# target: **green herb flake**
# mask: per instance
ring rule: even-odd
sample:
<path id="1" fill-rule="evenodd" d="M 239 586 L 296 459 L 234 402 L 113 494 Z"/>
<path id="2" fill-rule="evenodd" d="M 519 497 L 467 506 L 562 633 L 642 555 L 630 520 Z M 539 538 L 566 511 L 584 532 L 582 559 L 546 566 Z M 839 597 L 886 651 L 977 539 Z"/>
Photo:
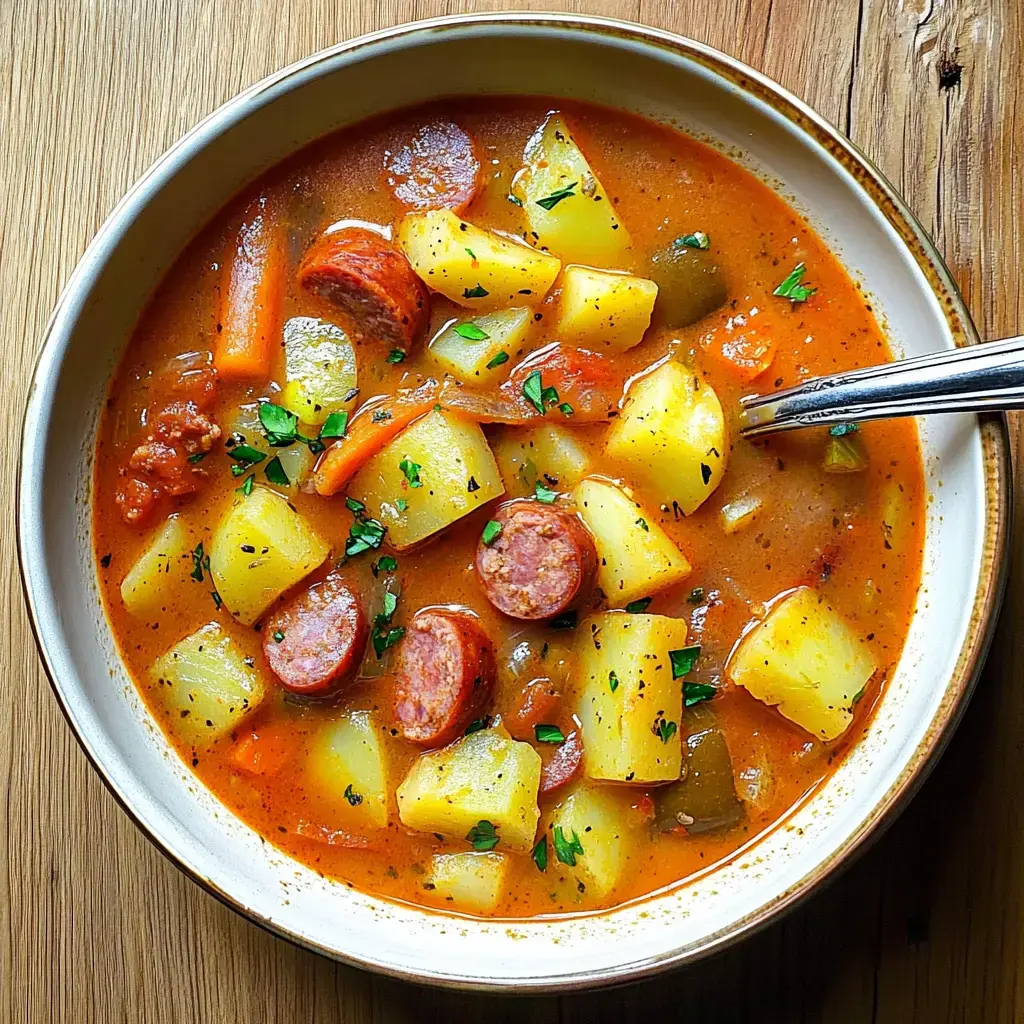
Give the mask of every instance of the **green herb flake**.
<path id="1" fill-rule="evenodd" d="M 469 831 L 466 837 L 476 851 L 481 852 L 492 850 L 498 845 L 499 839 L 496 826 L 486 820 L 479 820 Z"/>
<path id="2" fill-rule="evenodd" d="M 398 364 L 404 361 L 406 357 L 406 351 L 396 348 L 390 351 L 385 361 L 390 364 Z"/>
<path id="3" fill-rule="evenodd" d="M 584 855 L 584 850 L 576 831 L 572 830 L 572 840 L 566 840 L 561 826 L 555 826 L 553 830 L 553 844 L 557 859 L 571 868 L 576 865 L 576 855 Z"/>
<path id="4" fill-rule="evenodd" d="M 644 518 L 640 517 L 635 520 L 635 525 L 639 526 L 644 532 L 649 532 L 649 526 Z"/>
<path id="5" fill-rule="evenodd" d="M 707 464 L 702 462 L 700 464 L 700 469 L 703 483 L 706 487 L 708 485 L 712 474 L 711 467 Z"/>
<path id="6" fill-rule="evenodd" d="M 363 802 L 363 796 L 353 791 L 353 786 L 350 782 L 344 791 L 343 796 L 351 806 L 357 806 Z"/>
<path id="7" fill-rule="evenodd" d="M 489 728 L 491 721 L 491 716 L 485 715 L 484 717 L 473 720 L 465 730 L 464 735 L 468 736 L 478 731 Z"/>
<path id="8" fill-rule="evenodd" d="M 478 283 L 477 285 L 472 288 L 463 289 L 463 297 L 468 299 L 477 298 L 482 298 L 488 296 L 489 292 Z"/>
<path id="9" fill-rule="evenodd" d="M 266 453 L 260 451 L 245 443 L 234 446 L 227 454 L 238 464 L 232 471 L 238 470 L 237 476 L 243 474 L 245 469 L 262 462 L 267 458 Z"/>
<path id="10" fill-rule="evenodd" d="M 483 529 L 481 538 L 484 545 L 490 546 L 495 542 L 502 532 L 502 524 L 494 520 L 489 520 Z"/>
<path id="11" fill-rule="evenodd" d="M 520 198 L 510 193 L 507 196 L 507 201 L 511 203 L 516 206 L 523 207 L 523 203 Z"/>
<path id="12" fill-rule="evenodd" d="M 699 655 L 702 647 L 698 644 L 685 647 L 678 650 L 668 651 L 672 668 L 672 678 L 677 680 L 692 671 Z"/>
<path id="13" fill-rule="evenodd" d="M 324 423 L 319 433 L 319 440 L 324 441 L 338 439 L 345 435 L 347 428 L 348 413 L 344 411 L 330 413 Z"/>
<path id="14" fill-rule="evenodd" d="M 418 488 L 423 486 L 419 476 L 419 472 L 422 467 L 405 456 L 399 463 L 399 468 L 412 488 Z"/>
<path id="15" fill-rule="evenodd" d="M 619 685 L 619 680 L 615 671 L 611 669 L 608 676 L 609 687 L 611 692 L 614 693 L 617 689 Z"/>
<path id="16" fill-rule="evenodd" d="M 509 355 L 503 351 L 499 351 L 486 365 L 486 369 L 495 369 L 509 360 Z"/>
<path id="17" fill-rule="evenodd" d="M 548 211 L 552 210 L 556 205 L 565 199 L 575 195 L 574 190 L 579 182 L 572 182 L 572 183 L 551 193 L 551 194 L 535 201 L 537 205 Z"/>
<path id="18" fill-rule="evenodd" d="M 215 607 L 218 611 L 221 609 L 223 603 L 222 599 L 217 591 L 214 590 L 210 592 L 211 597 L 214 601 Z"/>
<path id="19" fill-rule="evenodd" d="M 490 337 L 488 333 L 484 331 L 474 323 L 470 322 L 457 324 L 454 328 L 456 334 L 466 340 L 475 341 L 485 340 Z"/>
<path id="20" fill-rule="evenodd" d="M 522 392 L 524 396 L 542 416 L 545 412 L 542 396 L 543 392 L 541 374 L 540 370 L 534 370 L 527 377 L 522 386 Z"/>
<path id="21" fill-rule="evenodd" d="M 251 473 L 246 477 L 241 486 L 235 489 L 244 496 L 249 496 L 252 492 L 255 480 L 255 474 Z"/>
<path id="22" fill-rule="evenodd" d="M 694 587 L 687 598 L 687 602 L 694 605 L 700 604 L 704 600 L 705 592 L 703 587 Z"/>
<path id="23" fill-rule="evenodd" d="M 548 860 L 548 845 L 546 836 L 542 836 L 533 849 L 531 853 L 531 857 L 537 868 L 542 873 L 546 871 Z"/>
<path id="24" fill-rule="evenodd" d="M 858 425 L 855 423 L 841 423 L 833 426 L 828 430 L 831 437 L 842 437 L 849 434 L 858 432 Z"/>
<path id="25" fill-rule="evenodd" d="M 365 504 L 359 500 L 346 496 L 345 501 L 346 507 L 352 512 L 357 515 L 362 514 L 365 510 Z"/>
<path id="26" fill-rule="evenodd" d="M 352 524 L 349 535 L 346 541 L 345 550 L 346 557 L 352 557 L 368 550 L 380 548 L 387 528 L 376 520 L 369 518 L 359 518 Z"/>
<path id="27" fill-rule="evenodd" d="M 273 639 L 276 643 L 280 644 L 285 639 L 285 635 L 283 631 L 278 630 L 273 633 Z"/>
<path id="28" fill-rule="evenodd" d="M 408 507 L 408 503 L 406 499 L 402 498 L 396 499 L 396 508 L 399 513 L 403 513 Z"/>
<path id="29" fill-rule="evenodd" d="M 566 738 L 558 726 L 551 724 L 542 724 L 535 725 L 535 737 L 538 742 L 549 743 L 563 743 Z"/>
<path id="30" fill-rule="evenodd" d="M 375 578 L 382 572 L 394 572 L 398 566 L 396 559 L 391 556 L 385 555 L 379 558 L 372 566 L 371 570 Z"/>
<path id="31" fill-rule="evenodd" d="M 667 743 L 677 732 L 677 723 L 673 721 L 669 721 L 664 719 L 660 719 L 657 724 L 657 732 L 663 743 Z"/>
<path id="32" fill-rule="evenodd" d="M 866 692 L 867 684 L 866 684 L 853 696 L 851 703 L 851 711 L 863 698 Z"/>
<path id="33" fill-rule="evenodd" d="M 717 694 L 717 689 L 713 686 L 708 684 L 688 682 L 683 682 L 683 689 L 684 707 L 691 707 L 697 704 L 713 699 Z"/>
<path id="34" fill-rule="evenodd" d="M 545 504 L 553 504 L 556 500 L 559 493 L 546 487 L 538 481 L 535 486 L 535 495 L 536 499 Z"/>
<path id="35" fill-rule="evenodd" d="M 706 250 L 710 249 L 710 239 L 708 235 L 701 231 L 696 231 L 675 239 L 673 246 L 680 248 L 686 248 Z"/>
<path id="36" fill-rule="evenodd" d="M 574 414 L 574 409 L 572 405 L 567 402 L 564 402 L 558 405 L 559 410 L 564 416 L 569 417 Z"/>
<path id="37" fill-rule="evenodd" d="M 266 479 L 271 483 L 278 486 L 289 487 L 291 483 L 283 466 L 279 457 L 275 456 L 264 468 Z"/>
<path id="38" fill-rule="evenodd" d="M 195 548 L 192 553 L 193 565 L 193 569 L 190 574 L 190 578 L 198 582 L 203 582 L 204 578 L 203 572 L 204 560 L 204 549 L 201 541 Z"/>
<path id="39" fill-rule="evenodd" d="M 258 408 L 258 415 L 270 446 L 279 447 L 288 447 L 297 440 L 297 433 L 298 419 L 296 415 L 283 407 L 270 402 L 262 402 Z"/>
<path id="40" fill-rule="evenodd" d="M 644 612 L 654 599 L 650 597 L 646 597 L 629 602 L 625 607 L 625 611 L 632 614 L 639 614 Z"/>
<path id="41" fill-rule="evenodd" d="M 391 622 L 398 605 L 398 595 L 389 590 L 384 590 L 381 612 L 376 614 L 371 632 L 371 641 L 378 661 L 382 658 L 385 651 L 402 639 L 406 632 L 405 627 L 392 627 Z"/>
<path id="42" fill-rule="evenodd" d="M 541 393 L 541 401 L 546 410 L 547 407 L 558 403 L 559 397 L 557 391 L 554 387 L 545 387 Z"/>
<path id="43" fill-rule="evenodd" d="M 209 453 L 204 451 L 200 451 L 189 455 L 187 461 L 191 464 L 195 464 L 201 462 Z"/>
<path id="44" fill-rule="evenodd" d="M 472 260 L 476 261 L 477 257 L 473 250 L 468 247 L 464 247 L 466 252 L 470 256 Z"/>
<path id="45" fill-rule="evenodd" d="M 773 291 L 772 295 L 790 299 L 791 303 L 803 302 L 811 295 L 815 293 L 817 289 L 801 284 L 807 267 L 801 261 Z"/>

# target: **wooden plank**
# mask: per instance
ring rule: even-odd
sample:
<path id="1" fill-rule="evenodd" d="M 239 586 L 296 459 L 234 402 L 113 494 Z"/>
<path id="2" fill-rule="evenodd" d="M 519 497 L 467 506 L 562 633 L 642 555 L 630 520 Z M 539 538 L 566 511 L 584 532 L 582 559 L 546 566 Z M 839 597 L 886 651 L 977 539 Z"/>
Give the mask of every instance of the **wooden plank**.
<path id="1" fill-rule="evenodd" d="M 425 990 L 365 975 L 293 948 L 238 918 L 185 879 L 146 843 L 111 800 L 76 748 L 39 670 L 19 591 L 11 519 L 16 447 L 11 440 L 0 457 L 0 485 L 7 517 L 0 535 L 0 572 L 8 623 L 0 650 L 0 773 L 5 780 L 0 851 L 0 1019 L 87 1021 L 308 1020 L 361 1024 L 422 1019 L 609 1021 L 689 1017 L 703 1021 L 1003 1022 L 1024 1016 L 1015 980 L 1024 965 L 1024 752 L 1024 642 L 1018 623 L 1024 596 L 1017 581 L 976 702 L 937 772 L 887 837 L 839 881 L 774 928 L 705 963 L 635 987 L 594 995 L 509 1001 Z M 185 130 L 228 97 L 281 65 L 347 36 L 414 18 L 472 9 L 557 8 L 633 18 L 709 42 L 767 72 L 853 136 L 893 180 L 940 243 L 986 337 L 1024 330 L 1021 213 L 1024 208 L 1024 15 L 1016 1 L 869 0 L 835 5 L 799 0 L 616 0 L 552 3 L 372 0 L 340 4 L 324 0 L 97 0 L 93 3 L 15 0 L 0 8 L 0 167 L 0 292 L 6 299 L 1 326 L 4 436 L 16 438 L 20 405 L 42 328 L 62 284 L 99 223 L 138 174 Z M 1019 580 L 1024 556 L 1019 535 L 1013 562 Z"/>

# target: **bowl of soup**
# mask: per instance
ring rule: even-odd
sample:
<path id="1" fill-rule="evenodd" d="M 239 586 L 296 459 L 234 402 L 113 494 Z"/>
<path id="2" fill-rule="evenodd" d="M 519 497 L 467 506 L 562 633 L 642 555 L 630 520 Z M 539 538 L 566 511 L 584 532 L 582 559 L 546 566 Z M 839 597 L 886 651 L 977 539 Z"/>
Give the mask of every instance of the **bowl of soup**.
<path id="1" fill-rule="evenodd" d="M 74 733 L 113 793 L 153 843 L 200 883 L 251 919 L 313 950 L 404 978 L 493 990 L 557 989 L 624 980 L 700 956 L 773 919 L 849 859 L 913 791 L 956 723 L 983 659 L 1003 584 L 1009 504 L 1004 423 L 969 416 L 838 425 L 750 443 L 739 436 L 739 397 L 919 352 L 978 342 L 962 301 L 932 245 L 884 180 L 841 136 L 781 89 L 714 50 L 647 28 L 587 18 L 503 14 L 444 19 L 362 37 L 287 68 L 232 100 L 175 145 L 124 198 L 81 260 L 50 322 L 26 414 L 19 496 L 19 541 L 26 594 L 47 672 Z"/>

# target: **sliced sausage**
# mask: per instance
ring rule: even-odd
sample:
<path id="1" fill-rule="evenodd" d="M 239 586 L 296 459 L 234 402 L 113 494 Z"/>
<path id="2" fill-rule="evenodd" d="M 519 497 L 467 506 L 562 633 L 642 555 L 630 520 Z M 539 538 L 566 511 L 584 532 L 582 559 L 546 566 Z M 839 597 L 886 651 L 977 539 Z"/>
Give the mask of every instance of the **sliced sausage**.
<path id="1" fill-rule="evenodd" d="M 488 598 L 499 610 L 512 617 L 527 620 L 547 619 L 564 613 L 591 587 L 596 573 L 597 557 L 593 539 L 578 517 L 569 511 L 532 500 L 512 501 L 499 508 L 494 517 L 503 529 L 490 546 L 480 541 L 476 557 L 476 572 Z"/>
<path id="2" fill-rule="evenodd" d="M 280 609 L 265 623 L 263 631 L 263 649 L 271 668 L 285 688 L 293 692 L 308 695 L 322 694 L 335 688 L 353 674 L 361 661 L 368 634 L 368 623 L 358 596 L 337 574 L 331 573 L 324 580 Z"/>
<path id="3" fill-rule="evenodd" d="M 555 751 L 551 758 L 543 765 L 539 793 L 544 794 L 552 792 L 573 780 L 581 769 L 583 748 L 578 732 L 572 731 Z"/>
<path id="4" fill-rule="evenodd" d="M 493 647 L 474 617 L 466 613 L 444 609 L 421 609 L 413 618 L 399 647 L 395 673 L 395 715 L 400 731 L 407 740 L 425 746 L 441 746 L 459 736 L 468 724 L 484 710 L 494 686 L 496 669 Z"/>
<path id="5" fill-rule="evenodd" d="M 468 206 L 482 185 L 481 167 L 473 140 L 464 130 L 454 123 L 439 121 L 423 126 L 400 148 L 386 153 L 385 162 L 388 183 L 400 204 L 408 210 L 422 210 L 448 208 L 459 214 Z"/>
<path id="6" fill-rule="evenodd" d="M 403 252 L 378 234 L 363 228 L 347 228 L 325 234 L 311 247 L 299 268 L 299 283 L 338 307 L 351 319 L 362 334 L 407 351 L 425 330 L 429 317 L 429 295 L 426 287 L 414 272 Z"/>
<path id="7" fill-rule="evenodd" d="M 537 678 L 532 680 L 521 690 L 511 711 L 503 720 L 508 731 L 514 739 L 533 742 L 536 725 L 552 720 L 561 700 L 561 696 L 548 678 Z"/>

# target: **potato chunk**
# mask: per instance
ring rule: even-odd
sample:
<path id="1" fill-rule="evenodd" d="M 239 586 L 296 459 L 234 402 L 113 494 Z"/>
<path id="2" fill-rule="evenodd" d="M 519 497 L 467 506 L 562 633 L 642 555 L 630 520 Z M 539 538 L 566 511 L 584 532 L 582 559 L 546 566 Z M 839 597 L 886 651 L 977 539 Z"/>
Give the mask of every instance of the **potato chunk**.
<path id="1" fill-rule="evenodd" d="M 432 358 L 444 371 L 467 383 L 486 384 L 502 376 L 509 369 L 505 364 L 518 352 L 524 343 L 527 330 L 532 320 L 532 313 L 528 308 L 520 307 L 484 314 L 466 321 L 451 324 L 433 339 L 429 348 Z"/>
<path id="2" fill-rule="evenodd" d="M 293 317 L 286 322 L 283 330 L 286 365 L 286 383 L 281 396 L 281 404 L 292 412 L 304 423 L 322 425 L 331 413 L 349 408 L 354 400 L 347 397 L 357 386 L 356 356 L 353 346 L 344 332 L 334 324 L 311 317 Z"/>
<path id="3" fill-rule="evenodd" d="M 679 729 L 682 710 L 681 682 L 673 677 L 670 651 L 683 649 L 687 644 L 688 621 L 657 615 L 606 612 L 588 618 L 577 630 L 578 678 L 582 693 L 580 711 L 585 742 L 584 771 L 587 778 L 640 783 L 669 781 L 679 778 L 681 763 L 681 738 Z"/>
<path id="4" fill-rule="evenodd" d="M 555 424 L 544 424 L 533 428 L 505 428 L 494 439 L 494 451 L 507 494 L 512 497 L 533 496 L 538 480 L 547 487 L 562 491 L 570 491 L 590 468 L 590 459 L 586 452 L 578 443 L 571 431 Z"/>
<path id="5" fill-rule="evenodd" d="M 562 276 L 562 289 L 558 315 L 554 328 L 555 335 L 563 342 L 586 345 L 596 351 L 616 353 L 625 351 L 639 344 L 650 324 L 658 289 L 654 281 L 626 274 L 612 273 L 575 265 L 566 268 Z"/>
<path id="6" fill-rule="evenodd" d="M 496 309 L 525 301 L 539 302 L 551 287 L 561 268 L 561 262 L 555 257 L 466 222 L 446 208 L 407 215 L 398 227 L 398 239 L 415 271 L 431 289 L 464 306 L 477 309 Z"/>
<path id="7" fill-rule="evenodd" d="M 574 139 L 563 117 L 556 113 L 551 115 L 527 144 L 524 154 L 525 167 L 516 177 L 511 191 L 521 200 L 530 228 L 537 236 L 537 243 L 566 261 L 603 266 L 622 267 L 628 262 L 627 255 L 631 240 L 628 232 L 617 216 L 612 203 Z"/>
<path id="8" fill-rule="evenodd" d="M 692 567 L 685 556 L 646 510 L 610 482 L 588 477 L 576 487 L 575 498 L 579 512 L 594 536 L 598 554 L 598 583 L 612 605 L 619 606 L 678 583 L 690 573 Z"/>
<path id="9" fill-rule="evenodd" d="M 709 384 L 677 362 L 667 362 L 631 386 L 623 412 L 610 429 L 606 449 L 607 455 L 627 462 L 641 484 L 662 504 L 677 503 L 684 515 L 694 512 L 716 488 L 724 475 L 727 452 L 724 415 L 717 396 Z"/>
<path id="10" fill-rule="evenodd" d="M 183 639 L 152 664 L 150 674 L 157 686 L 156 693 L 166 708 L 169 727 L 181 740 L 195 746 L 206 745 L 231 730 L 264 699 L 265 687 L 257 670 L 246 664 L 245 656 L 218 623 L 211 622 Z"/>
<path id="11" fill-rule="evenodd" d="M 609 894 L 621 878 L 636 847 L 636 833 L 629 823 L 631 797 L 628 792 L 609 787 L 584 784 L 576 789 L 559 804 L 552 813 L 549 832 L 549 865 L 554 863 L 557 870 L 567 870 L 584 883 L 588 895 L 600 899 Z M 567 856 L 576 862 L 567 866 L 557 858 L 560 843 L 564 849 L 572 847 Z M 561 830 L 558 837 L 555 833 L 556 828 Z"/>
<path id="12" fill-rule="evenodd" d="M 145 616 L 159 607 L 169 593 L 185 579 L 191 569 L 189 558 L 189 535 L 181 519 L 172 515 L 158 530 L 150 543 L 138 557 L 121 584 L 120 592 L 124 605 L 133 616 Z"/>
<path id="13" fill-rule="evenodd" d="M 389 820 L 388 795 L 390 787 L 386 738 L 371 712 L 363 710 L 351 712 L 321 728 L 311 748 L 306 768 L 314 792 L 323 796 L 331 809 L 331 824 L 339 823 L 344 827 L 386 827 Z"/>
<path id="14" fill-rule="evenodd" d="M 411 425 L 364 465 L 348 486 L 348 493 L 366 504 L 368 512 L 388 528 L 387 541 L 400 551 L 428 537 L 502 494 L 504 490 L 495 460 L 479 425 L 447 412 L 432 411 Z M 409 475 L 418 477 L 419 487 L 410 482 Z"/>
<path id="15" fill-rule="evenodd" d="M 399 815 L 403 824 L 410 828 L 462 839 L 481 821 L 487 821 L 497 829 L 500 848 L 527 852 L 532 847 L 539 817 L 538 796 L 541 767 L 540 755 L 527 743 L 514 741 L 502 727 L 496 727 L 477 731 L 440 750 L 424 754 L 418 759 L 397 791 Z"/>
<path id="16" fill-rule="evenodd" d="M 494 910 L 505 890 L 508 870 L 508 859 L 503 855 L 491 852 L 467 852 L 451 854 L 439 854 L 434 856 L 425 883 L 430 886 L 434 896 L 450 903 L 458 909 L 481 913 L 488 913 Z"/>
<path id="17" fill-rule="evenodd" d="M 246 497 L 240 496 L 224 516 L 214 533 L 210 546 L 210 569 L 218 592 L 228 610 L 242 623 L 250 626 L 276 598 L 319 566 L 329 554 L 329 546 L 314 530 L 305 519 L 291 508 L 284 497 L 259 485 Z"/>
<path id="18" fill-rule="evenodd" d="M 777 708 L 787 718 L 821 739 L 833 740 L 844 732 L 853 720 L 853 704 L 878 668 L 869 650 L 837 612 L 813 590 L 802 586 L 774 604 L 766 618 L 747 633 L 727 664 L 727 676 L 758 699 Z"/>

